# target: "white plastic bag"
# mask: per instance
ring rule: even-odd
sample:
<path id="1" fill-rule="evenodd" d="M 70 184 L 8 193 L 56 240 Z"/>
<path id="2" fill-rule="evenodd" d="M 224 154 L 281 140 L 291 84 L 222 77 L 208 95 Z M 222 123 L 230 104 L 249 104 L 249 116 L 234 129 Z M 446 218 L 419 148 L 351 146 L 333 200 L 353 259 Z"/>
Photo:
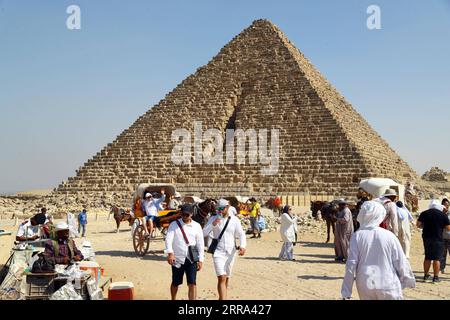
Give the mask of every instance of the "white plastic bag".
<path id="1" fill-rule="evenodd" d="M 80 249 L 81 252 L 84 258 L 84 260 L 91 261 L 95 261 L 95 253 L 90 242 L 88 241 L 83 241 L 82 245 Z"/>
<path id="2" fill-rule="evenodd" d="M 103 293 L 101 289 L 99 288 L 95 279 L 91 278 L 86 283 L 87 289 L 91 300 L 103 300 Z"/>
<path id="3" fill-rule="evenodd" d="M 62 287 L 50 296 L 49 300 L 83 300 L 83 298 L 76 291 L 71 281 L 68 281 L 67 284 Z"/>

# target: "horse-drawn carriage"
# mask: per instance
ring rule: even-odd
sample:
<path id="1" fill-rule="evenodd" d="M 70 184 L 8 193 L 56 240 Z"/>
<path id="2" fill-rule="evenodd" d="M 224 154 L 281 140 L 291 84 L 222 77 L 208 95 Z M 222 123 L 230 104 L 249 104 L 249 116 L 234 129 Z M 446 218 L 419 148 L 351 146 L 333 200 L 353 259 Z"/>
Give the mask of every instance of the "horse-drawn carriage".
<path id="1" fill-rule="evenodd" d="M 169 201 L 170 197 L 176 194 L 175 186 L 170 184 L 166 185 L 156 184 L 140 184 L 135 193 L 132 206 L 135 220 L 135 225 L 133 233 L 133 246 L 137 255 L 144 256 L 149 250 L 150 243 L 151 239 L 155 239 L 156 235 L 147 236 L 144 226 L 142 223 L 145 219 L 145 213 L 142 207 L 142 203 L 144 196 L 147 192 L 152 194 L 154 198 L 162 198 L 161 190 L 165 190 L 166 201 Z M 202 200 L 192 196 L 192 200 L 185 196 L 184 203 L 189 203 L 193 205 L 193 215 L 192 219 L 197 222 L 203 227 L 211 213 L 215 212 L 215 199 L 210 199 Z M 168 210 L 161 207 L 158 211 L 158 215 L 153 223 L 154 223 L 154 230 L 156 229 L 160 231 L 164 238 L 171 223 L 181 217 L 181 212 L 178 210 Z"/>
<path id="2" fill-rule="evenodd" d="M 133 234 L 133 246 L 137 255 L 142 256 L 146 254 L 149 248 L 151 239 L 156 239 L 156 230 L 159 230 L 164 237 L 171 222 L 177 219 L 182 215 L 176 210 L 169 210 L 161 208 L 163 210 L 158 210 L 158 215 L 154 221 L 154 228 L 155 234 L 147 235 L 144 227 L 143 222 L 147 223 L 147 231 L 148 229 L 148 222 L 145 218 L 145 212 L 142 206 L 145 193 L 149 193 L 153 195 L 153 198 L 157 199 L 162 197 L 161 190 L 165 191 L 167 201 L 169 201 L 170 197 L 174 195 L 176 191 L 175 186 L 170 184 L 166 185 L 145 183 L 138 186 L 135 192 L 132 206 L 136 225 L 135 226 Z"/>

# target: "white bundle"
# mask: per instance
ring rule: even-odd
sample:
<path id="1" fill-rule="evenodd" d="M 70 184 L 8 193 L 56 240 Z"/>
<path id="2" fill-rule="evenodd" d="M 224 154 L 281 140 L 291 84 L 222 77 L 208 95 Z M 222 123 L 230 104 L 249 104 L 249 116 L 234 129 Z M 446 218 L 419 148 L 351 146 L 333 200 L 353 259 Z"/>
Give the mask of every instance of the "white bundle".
<path id="1" fill-rule="evenodd" d="M 83 300 L 83 299 L 76 291 L 72 283 L 68 281 L 68 283 L 62 287 L 50 296 L 49 300 Z"/>

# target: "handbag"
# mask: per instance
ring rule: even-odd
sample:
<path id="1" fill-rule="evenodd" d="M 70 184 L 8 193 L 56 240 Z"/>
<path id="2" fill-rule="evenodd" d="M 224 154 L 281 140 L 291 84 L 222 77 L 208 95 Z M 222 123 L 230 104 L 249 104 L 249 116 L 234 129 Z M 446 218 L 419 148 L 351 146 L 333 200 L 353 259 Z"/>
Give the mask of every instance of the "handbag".
<path id="1" fill-rule="evenodd" d="M 196 245 L 189 245 L 189 240 L 188 240 L 183 228 L 178 220 L 176 220 L 176 222 L 178 225 L 182 233 L 187 246 L 188 246 L 188 258 L 192 263 L 196 263 L 199 262 L 199 254 L 200 256 L 198 249 Z"/>
<path id="2" fill-rule="evenodd" d="M 34 273 L 45 273 L 54 272 L 55 268 L 55 263 L 54 259 L 46 257 L 44 254 L 39 254 L 39 259 L 37 260 L 33 263 L 31 272 Z"/>
<path id="3" fill-rule="evenodd" d="M 214 253 L 217 248 L 218 244 L 224 233 L 228 225 L 231 218 L 231 216 L 229 216 L 225 225 L 218 238 L 216 239 L 212 239 L 212 241 L 209 247 L 208 248 L 207 252 L 211 254 L 215 254 Z"/>

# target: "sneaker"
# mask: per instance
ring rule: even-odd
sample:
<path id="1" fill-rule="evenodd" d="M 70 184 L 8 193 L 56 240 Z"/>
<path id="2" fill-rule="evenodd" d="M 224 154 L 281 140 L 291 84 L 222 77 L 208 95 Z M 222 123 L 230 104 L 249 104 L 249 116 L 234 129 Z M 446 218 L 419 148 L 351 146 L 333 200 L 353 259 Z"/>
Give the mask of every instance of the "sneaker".
<path id="1" fill-rule="evenodd" d="M 431 276 L 428 274 L 423 277 L 423 281 L 426 281 L 431 279 Z"/>
<path id="2" fill-rule="evenodd" d="M 434 282 L 432 283 L 438 283 L 442 281 L 438 278 L 440 277 L 434 276 L 432 281 Z"/>
<path id="3" fill-rule="evenodd" d="M 252 239 L 256 238 L 256 235 L 254 235 L 249 238 Z"/>

